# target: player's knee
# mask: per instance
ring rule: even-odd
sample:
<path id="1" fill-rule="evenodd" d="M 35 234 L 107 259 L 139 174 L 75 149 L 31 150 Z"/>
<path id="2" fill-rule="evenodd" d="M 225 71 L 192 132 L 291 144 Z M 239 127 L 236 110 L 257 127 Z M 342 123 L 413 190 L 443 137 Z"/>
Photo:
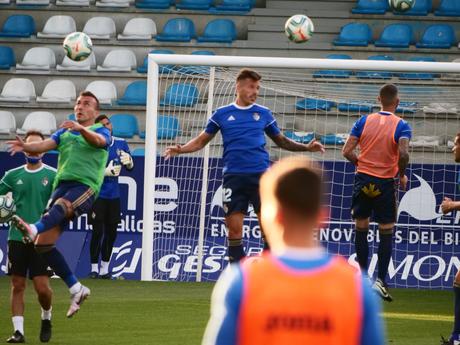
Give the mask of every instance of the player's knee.
<path id="1" fill-rule="evenodd" d="M 53 244 L 35 244 L 34 249 L 35 247 L 35 251 L 39 254 L 44 254 L 48 252 L 49 252 L 55 248 L 55 245 Z"/>
<path id="2" fill-rule="evenodd" d="M 62 208 L 64 212 L 65 216 L 65 217 L 69 219 L 73 217 L 74 210 L 73 209 L 72 202 L 63 198 L 58 198 L 60 199 L 57 199 L 54 205 Z"/>
<path id="3" fill-rule="evenodd" d="M 35 290 L 38 296 L 42 297 L 46 297 L 52 294 L 52 291 L 48 284 L 43 283 L 35 286 Z"/>
<path id="4" fill-rule="evenodd" d="M 24 292 L 25 290 L 26 284 L 25 279 L 12 279 L 12 293 L 15 294 L 20 294 Z"/>

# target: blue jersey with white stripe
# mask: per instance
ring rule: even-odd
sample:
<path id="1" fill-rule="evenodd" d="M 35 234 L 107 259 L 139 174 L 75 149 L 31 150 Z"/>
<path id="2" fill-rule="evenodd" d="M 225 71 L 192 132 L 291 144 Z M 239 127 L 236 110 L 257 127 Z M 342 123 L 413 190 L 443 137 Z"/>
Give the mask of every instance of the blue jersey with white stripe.
<path id="1" fill-rule="evenodd" d="M 233 103 L 217 109 L 208 122 L 204 132 L 211 134 L 215 134 L 220 130 L 222 135 L 224 151 L 223 158 L 224 164 L 223 173 L 241 173 L 248 174 L 264 172 L 269 166 L 269 155 L 265 147 L 266 144 L 265 133 L 270 136 L 277 136 L 280 132 L 275 119 L 269 109 L 255 103 L 246 107 L 242 107 Z"/>

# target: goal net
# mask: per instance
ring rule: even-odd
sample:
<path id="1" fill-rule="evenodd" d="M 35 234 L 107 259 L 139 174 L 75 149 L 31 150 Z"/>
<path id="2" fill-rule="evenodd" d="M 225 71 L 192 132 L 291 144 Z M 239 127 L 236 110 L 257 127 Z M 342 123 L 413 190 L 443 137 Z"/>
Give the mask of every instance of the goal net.
<path id="1" fill-rule="evenodd" d="M 326 147 L 326 154 L 303 153 L 322 163 L 328 185 L 329 220 L 321 226 L 318 237 L 329 252 L 342 255 L 354 264 L 354 224 L 351 218 L 350 207 L 353 187 L 354 167 L 343 158 L 341 150 L 352 126 L 359 117 L 379 110 L 377 99 L 379 88 L 388 81 L 398 86 L 401 101 L 397 114 L 409 122 L 413 130 L 410 152 L 409 184 L 407 192 L 398 191 L 399 204 L 392 259 L 389 270 L 389 286 L 439 288 L 450 287 L 455 273 L 460 266 L 456 250 L 460 241 L 460 232 L 455 230 L 460 220 L 460 213 L 442 215 L 439 207 L 444 196 L 456 198 L 457 175 L 451 151 L 454 136 L 460 128 L 458 119 L 460 83 L 453 72 L 460 72 L 460 64 L 446 63 L 295 59 L 254 58 L 211 56 L 150 56 L 147 110 L 142 280 L 214 281 L 226 265 L 227 231 L 223 219 L 222 160 L 223 147 L 220 132 L 203 150 L 165 160 L 162 156 L 167 146 L 185 143 L 200 133 L 215 109 L 233 102 L 235 98 L 235 77 L 242 67 L 254 67 L 262 76 L 260 93 L 257 102 L 271 110 L 283 134 L 295 141 L 307 143 L 313 139 L 321 141 Z M 250 257 L 261 254 L 261 237 L 256 215 L 250 206 L 244 225 L 243 238 L 246 252 Z M 376 224 L 372 223 L 369 234 L 370 252 L 369 275 L 376 275 L 378 236 Z M 267 148 L 273 161 L 293 153 L 280 149 L 267 137 Z"/>

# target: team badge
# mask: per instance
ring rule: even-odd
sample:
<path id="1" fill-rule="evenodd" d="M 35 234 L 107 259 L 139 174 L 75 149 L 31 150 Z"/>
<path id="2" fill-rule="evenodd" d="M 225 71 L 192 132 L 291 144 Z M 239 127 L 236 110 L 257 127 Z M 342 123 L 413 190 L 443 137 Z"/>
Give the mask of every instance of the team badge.
<path id="1" fill-rule="evenodd" d="M 44 177 L 42 180 L 42 185 L 45 187 L 48 185 L 49 181 L 47 177 Z"/>
<path id="2" fill-rule="evenodd" d="M 253 117 L 255 121 L 257 121 L 261 118 L 260 117 L 259 113 L 253 113 Z"/>

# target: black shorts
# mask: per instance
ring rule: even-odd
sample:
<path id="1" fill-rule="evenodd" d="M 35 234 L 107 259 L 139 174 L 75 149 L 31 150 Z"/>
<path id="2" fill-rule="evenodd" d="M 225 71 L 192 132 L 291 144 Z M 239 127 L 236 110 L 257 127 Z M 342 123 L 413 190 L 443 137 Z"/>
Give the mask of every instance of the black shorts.
<path id="1" fill-rule="evenodd" d="M 90 215 L 89 220 L 90 224 L 93 224 L 95 222 L 103 222 L 109 224 L 116 224 L 120 223 L 121 219 L 120 198 L 112 199 L 106 199 L 98 198 L 94 203 L 91 212 L 88 214 Z"/>
<path id="2" fill-rule="evenodd" d="M 361 173 L 355 174 L 354 188 L 352 202 L 352 215 L 353 219 L 363 219 L 371 217 L 373 214 L 373 220 L 380 224 L 396 223 L 397 206 L 396 208 L 396 197 L 395 178 L 380 178 Z"/>
<path id="3" fill-rule="evenodd" d="M 235 212 L 240 212 L 247 213 L 249 204 L 252 204 L 255 213 L 259 214 L 260 210 L 259 181 L 262 174 L 225 174 L 223 178 L 223 207 L 225 215 L 229 215 Z"/>
<path id="4" fill-rule="evenodd" d="M 27 244 L 17 241 L 8 241 L 8 251 L 7 274 L 10 275 L 15 275 L 23 277 L 27 276 L 31 279 L 37 276 L 48 276 L 51 270 L 49 269 L 47 264 L 41 255 L 36 252 L 32 243 Z"/>

